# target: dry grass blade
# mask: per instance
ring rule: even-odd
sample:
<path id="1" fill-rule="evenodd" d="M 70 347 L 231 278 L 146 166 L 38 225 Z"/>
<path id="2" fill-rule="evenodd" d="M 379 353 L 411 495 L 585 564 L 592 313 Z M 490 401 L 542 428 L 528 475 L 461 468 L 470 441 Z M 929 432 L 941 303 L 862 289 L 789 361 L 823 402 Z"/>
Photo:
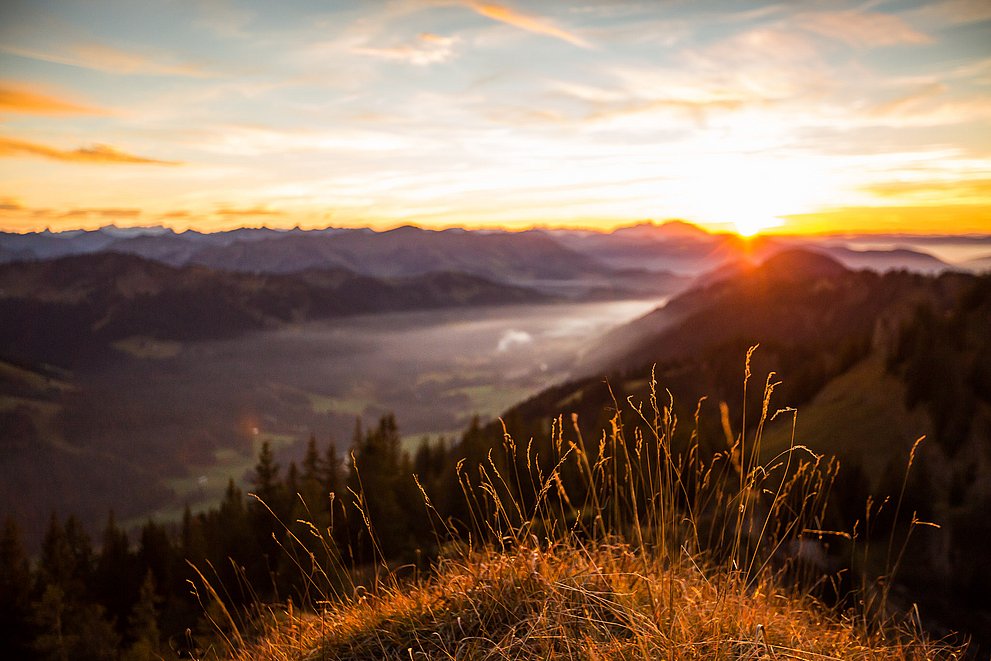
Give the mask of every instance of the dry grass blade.
<path id="1" fill-rule="evenodd" d="M 627 418 L 618 403 L 599 443 L 587 445 L 573 416 L 574 438 L 568 438 L 560 417 L 552 427 L 551 457 L 537 457 L 532 441 L 522 446 L 505 432 L 502 458 L 491 452 L 474 467 L 458 462 L 458 480 L 468 505 L 468 529 L 458 532 L 442 518 L 419 482 L 429 516 L 441 525 L 434 534 L 458 550 L 437 560 L 429 571 L 404 580 L 391 573 L 377 545 L 373 590 L 351 599 L 331 601 L 324 612 L 279 611 L 259 643 L 231 640 L 239 658 L 268 660 L 391 659 L 725 659 L 815 660 L 956 659 L 963 651 L 927 641 L 917 630 L 898 630 L 866 613 L 841 613 L 820 603 L 793 572 L 796 560 L 780 561 L 785 549 L 827 535 L 856 535 L 822 530 L 827 498 L 838 466 L 793 442 L 786 452 L 762 463 L 761 438 L 776 383 L 768 375 L 759 420 L 749 432 L 744 410 L 739 435 L 732 434 L 728 408 L 720 406 L 727 449 L 707 454 L 702 451 L 698 420 L 687 441 L 677 439 L 672 397 L 660 404 L 653 383 L 645 406 L 628 400 Z M 751 376 L 750 364 L 755 346 L 747 354 L 744 389 Z M 373 523 L 359 506 L 367 530 L 374 535 Z"/>

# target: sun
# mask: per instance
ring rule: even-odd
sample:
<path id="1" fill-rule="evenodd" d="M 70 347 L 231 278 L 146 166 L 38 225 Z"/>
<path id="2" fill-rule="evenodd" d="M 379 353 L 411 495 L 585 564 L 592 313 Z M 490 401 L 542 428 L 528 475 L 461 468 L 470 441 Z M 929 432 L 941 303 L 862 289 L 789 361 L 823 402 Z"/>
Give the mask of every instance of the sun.
<path id="1" fill-rule="evenodd" d="M 734 220 L 735 232 L 742 237 L 746 238 L 750 238 L 755 236 L 764 230 L 773 227 L 781 225 L 781 220 L 774 218 L 738 218 Z"/>
<path id="2" fill-rule="evenodd" d="M 789 215 L 812 212 L 824 205 L 836 188 L 836 183 L 825 165 L 817 159 L 805 156 L 780 157 L 758 154 L 706 154 L 685 162 L 679 185 L 672 198 L 678 204 L 679 214 L 707 226 L 730 228 L 743 237 L 752 237 L 771 229 L 787 227 Z"/>

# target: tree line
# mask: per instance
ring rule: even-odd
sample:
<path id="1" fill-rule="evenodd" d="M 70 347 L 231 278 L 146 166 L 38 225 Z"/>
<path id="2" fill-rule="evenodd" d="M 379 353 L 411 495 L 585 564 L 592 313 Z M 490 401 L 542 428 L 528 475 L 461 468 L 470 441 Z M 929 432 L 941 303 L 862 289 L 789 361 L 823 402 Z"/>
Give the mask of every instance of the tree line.
<path id="1" fill-rule="evenodd" d="M 187 505 L 180 523 L 161 523 L 151 520 L 129 535 L 111 513 L 101 536 L 93 540 L 74 515 L 62 519 L 53 512 L 37 558 L 28 558 L 16 520 L 7 518 L 0 539 L 0 647 L 18 659 L 112 659 L 133 660 L 198 656 L 220 646 L 210 603 L 197 588 L 207 579 L 231 606 L 240 608 L 292 599 L 297 606 L 309 607 L 345 585 L 351 572 L 379 561 L 428 563 L 440 544 L 425 509 L 425 496 L 451 515 L 459 513 L 450 492 L 457 489 L 453 456 L 466 453 L 480 462 L 493 441 L 475 419 L 459 443 L 425 439 L 413 453 L 403 450 L 395 417 L 388 414 L 367 430 L 358 422 L 346 456 L 332 442 L 321 448 L 312 434 L 301 461 L 280 466 L 269 443 L 262 443 L 247 493 L 231 479 L 219 506 L 194 513 Z M 316 566 L 322 575 L 317 582 L 310 571 Z"/>

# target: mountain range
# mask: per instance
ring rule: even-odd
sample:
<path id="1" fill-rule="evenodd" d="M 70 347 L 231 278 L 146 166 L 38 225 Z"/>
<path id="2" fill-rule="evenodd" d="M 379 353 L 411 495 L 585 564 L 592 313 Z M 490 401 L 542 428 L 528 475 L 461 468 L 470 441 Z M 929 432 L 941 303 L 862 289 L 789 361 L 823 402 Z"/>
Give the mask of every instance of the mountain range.
<path id="1" fill-rule="evenodd" d="M 731 234 L 714 234 L 680 220 L 659 224 L 646 222 L 605 233 L 585 230 L 539 229 L 521 232 L 458 229 L 432 230 L 409 226 L 378 232 L 366 228 L 309 230 L 239 229 L 225 232 L 203 233 L 191 230 L 180 233 L 164 228 L 118 228 L 111 226 L 89 231 L 43 232 L 20 234 L 0 233 L 0 263 L 105 251 L 133 254 L 174 266 L 201 265 L 222 270 L 275 273 L 289 273 L 314 268 L 342 268 L 377 277 L 407 276 L 439 271 L 458 271 L 502 281 L 509 280 L 521 283 L 559 282 L 583 278 L 599 280 L 632 270 L 695 276 L 745 253 L 758 258 L 789 247 L 814 249 L 829 254 L 848 267 L 881 270 L 903 269 L 924 272 L 978 268 L 991 254 L 991 236 L 933 236 L 883 235 L 812 237 L 784 236 L 747 239 Z M 966 260 L 942 260 L 932 251 L 945 244 L 973 252 Z"/>
<path id="2" fill-rule="evenodd" d="M 201 266 L 173 267 L 141 257 L 113 252 L 100 252 L 0 265 L 0 355 L 71 368 L 103 358 L 114 344 L 136 337 L 156 341 L 197 341 L 226 338 L 290 323 L 382 312 L 546 301 L 548 296 L 534 290 L 491 281 L 463 272 L 429 272 L 414 276 L 383 278 L 358 274 L 342 268 L 310 268 L 289 274 L 219 271 Z"/>

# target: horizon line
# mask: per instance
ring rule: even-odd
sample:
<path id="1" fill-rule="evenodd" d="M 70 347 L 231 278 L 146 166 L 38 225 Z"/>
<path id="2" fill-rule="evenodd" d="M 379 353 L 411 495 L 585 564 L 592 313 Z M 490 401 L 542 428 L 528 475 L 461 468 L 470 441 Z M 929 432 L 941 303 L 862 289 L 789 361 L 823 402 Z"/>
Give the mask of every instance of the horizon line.
<path id="1" fill-rule="evenodd" d="M 11 235 L 49 234 L 56 235 L 74 232 L 97 232 L 107 230 L 162 230 L 178 236 L 189 232 L 205 235 L 221 234 L 243 230 L 265 230 L 278 233 L 301 232 L 321 232 L 329 230 L 367 230 L 377 234 L 382 234 L 405 228 L 413 228 L 427 232 L 457 231 L 487 233 L 508 233 L 512 234 L 536 231 L 586 232 L 605 235 L 624 230 L 647 226 L 659 229 L 671 225 L 685 225 L 703 234 L 711 236 L 734 236 L 749 242 L 761 238 L 807 238 L 878 237 L 991 237 L 991 228 L 985 231 L 948 232 L 944 231 L 896 231 L 881 229 L 847 230 L 789 231 L 784 227 L 768 227 L 748 237 L 729 227 L 733 223 L 720 223 L 728 227 L 721 229 L 711 229 L 702 224 L 679 218 L 669 218 L 661 220 L 646 219 L 617 224 L 609 227 L 595 226 L 584 224 L 533 224 L 519 227 L 455 225 L 433 227 L 423 224 L 407 221 L 388 226 L 376 227 L 370 225 L 332 225 L 303 227 L 299 224 L 289 227 L 272 226 L 266 223 L 211 230 L 192 227 L 178 228 L 161 223 L 122 225 L 113 222 L 95 227 L 78 226 L 55 229 L 50 226 L 44 228 L 21 231 L 10 229 L 0 229 L 0 233 Z"/>

